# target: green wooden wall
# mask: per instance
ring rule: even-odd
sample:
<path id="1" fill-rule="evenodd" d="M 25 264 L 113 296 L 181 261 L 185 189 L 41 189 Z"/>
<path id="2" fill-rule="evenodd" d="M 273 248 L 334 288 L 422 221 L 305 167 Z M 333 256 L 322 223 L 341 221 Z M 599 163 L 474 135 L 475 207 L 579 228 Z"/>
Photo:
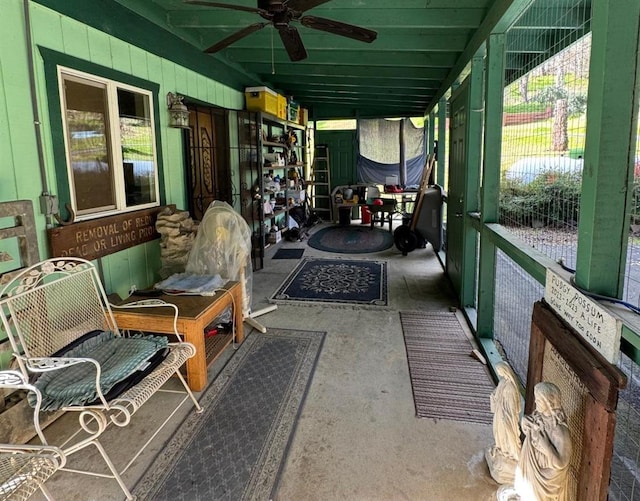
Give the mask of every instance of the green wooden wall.
<path id="1" fill-rule="evenodd" d="M 45 216 L 40 215 L 38 199 L 44 189 L 40 174 L 29 87 L 28 50 L 33 53 L 47 180 L 51 194 L 55 195 L 57 182 L 52 134 L 49 118 L 44 66 L 40 48 L 56 51 L 81 61 L 97 65 L 152 82 L 159 86 L 159 126 L 165 202 L 186 208 L 186 193 L 181 130 L 169 128 L 165 97 L 168 92 L 178 93 L 198 101 L 231 109 L 242 109 L 244 105 L 243 93 L 168 59 L 163 58 L 34 2 L 30 2 L 32 46 L 27 48 L 23 0 L 2 0 L 2 28 L 0 35 L 0 202 L 25 199 L 34 201 L 41 259 L 48 256 Z M 146 287 L 154 282 L 159 264 L 159 241 L 154 241 L 100 259 L 107 291 L 125 295 L 131 285 Z M 8 226 L 8 222 L 0 221 L 1 225 Z"/>

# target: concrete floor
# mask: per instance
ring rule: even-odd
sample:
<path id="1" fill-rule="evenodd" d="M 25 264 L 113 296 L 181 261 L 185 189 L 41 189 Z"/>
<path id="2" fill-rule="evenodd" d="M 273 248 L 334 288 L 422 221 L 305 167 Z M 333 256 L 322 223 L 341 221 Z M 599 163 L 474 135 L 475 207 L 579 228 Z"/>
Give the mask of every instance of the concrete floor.
<path id="1" fill-rule="evenodd" d="M 483 458 L 483 450 L 493 443 L 491 426 L 450 421 L 416 418 L 402 332 L 398 311 L 431 310 L 449 311 L 456 303 L 440 263 L 430 246 L 402 256 L 395 247 L 375 254 L 345 255 L 325 253 L 311 248 L 304 242 L 281 242 L 283 248 L 305 248 L 305 257 L 323 257 L 357 259 L 386 259 L 388 263 L 390 309 L 359 309 L 312 306 L 279 305 L 277 310 L 258 318 L 267 327 L 292 328 L 327 331 L 327 336 L 295 434 L 276 498 L 280 501 L 388 501 L 392 500 L 431 501 L 472 501 L 493 499 L 497 485 L 491 478 Z M 170 394 L 155 397 L 136 414 L 132 424 L 124 430 L 109 430 L 102 441 L 115 458 L 129 456 L 127 452 L 146 438 L 148 425 L 166 414 L 167 402 L 177 397 Z M 47 484 L 56 499 L 68 501 L 119 500 L 123 498 L 114 481 L 60 472 Z M 297 260 L 271 260 L 275 247 L 267 250 L 264 269 L 253 274 L 253 310 L 257 311 L 269 304 L 268 299 L 296 264 Z M 124 474 L 125 481 L 131 489 L 167 438 L 190 410 L 185 403 L 164 431 Z M 66 416 L 47 429 L 48 436 L 63 436 L 68 428 L 69 421 Z M 94 450 L 87 449 L 70 458 L 86 465 L 97 459 Z M 210 380 L 234 351 L 230 346 L 219 360 L 209 368 Z M 113 459 L 119 467 L 128 462 Z"/>

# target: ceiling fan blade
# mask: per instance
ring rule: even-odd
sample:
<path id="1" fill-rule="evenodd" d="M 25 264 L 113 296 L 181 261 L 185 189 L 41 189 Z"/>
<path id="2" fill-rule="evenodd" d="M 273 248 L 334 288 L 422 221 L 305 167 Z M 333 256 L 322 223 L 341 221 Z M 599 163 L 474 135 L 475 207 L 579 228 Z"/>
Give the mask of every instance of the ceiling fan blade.
<path id="1" fill-rule="evenodd" d="M 298 30 L 295 27 L 287 26 L 278 29 L 280 37 L 291 61 L 299 61 L 307 58 L 307 54 Z"/>
<path id="2" fill-rule="evenodd" d="M 304 12 L 322 4 L 326 3 L 331 0 L 288 0 L 287 7 L 292 10 L 299 12 Z"/>
<path id="3" fill-rule="evenodd" d="M 305 26 L 314 29 L 323 31 L 342 36 L 369 43 L 373 42 L 377 37 L 377 32 L 364 28 L 328 19 L 312 16 L 304 16 L 300 18 L 300 22 Z"/>
<path id="4" fill-rule="evenodd" d="M 269 23 L 255 23 L 243 29 L 220 41 L 208 48 L 203 51 L 206 53 L 215 53 L 225 48 L 239 40 L 261 29 Z"/>
<path id="5" fill-rule="evenodd" d="M 193 5 L 200 5 L 210 7 L 220 8 L 224 8 L 241 11 L 256 13 L 261 14 L 265 12 L 261 9 L 256 8 L 237 5 L 222 3 L 206 1 L 207 0 L 183 0 L 183 3 Z"/>

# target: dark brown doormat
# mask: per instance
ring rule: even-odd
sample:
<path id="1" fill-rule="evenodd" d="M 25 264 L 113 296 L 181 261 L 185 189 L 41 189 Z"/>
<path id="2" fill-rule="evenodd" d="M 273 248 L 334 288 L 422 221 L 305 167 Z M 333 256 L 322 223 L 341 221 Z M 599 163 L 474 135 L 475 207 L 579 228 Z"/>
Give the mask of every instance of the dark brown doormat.
<path id="1" fill-rule="evenodd" d="M 400 312 L 417 417 L 448 419 L 476 423 L 491 424 L 490 396 L 495 386 L 488 370 L 481 362 L 471 356 L 473 348 L 455 313 L 441 312 Z"/>

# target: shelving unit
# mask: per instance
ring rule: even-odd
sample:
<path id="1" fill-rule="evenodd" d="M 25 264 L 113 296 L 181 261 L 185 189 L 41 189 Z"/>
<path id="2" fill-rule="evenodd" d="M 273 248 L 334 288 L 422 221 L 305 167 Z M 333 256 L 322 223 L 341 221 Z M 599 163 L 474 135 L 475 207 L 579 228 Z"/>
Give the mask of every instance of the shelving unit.
<path id="1" fill-rule="evenodd" d="M 299 205 L 306 196 L 303 181 L 306 172 L 306 126 L 284 120 L 268 113 L 243 111 L 238 113 L 238 153 L 240 172 L 240 211 L 252 230 L 252 264 L 254 270 L 262 269 L 264 262 L 264 250 L 271 245 L 270 240 L 271 228 L 279 228 L 281 238 L 288 228 L 288 216 L 291 209 Z M 276 175 L 280 182 L 277 186 L 272 183 Z M 269 211 L 265 210 L 265 204 L 270 204 Z M 278 164 L 277 158 L 284 159 Z M 289 185 L 293 180 L 293 188 Z"/>
<path id="2" fill-rule="evenodd" d="M 303 185 L 305 166 L 305 127 L 296 123 L 286 121 L 266 113 L 258 113 L 258 120 L 261 124 L 260 152 L 260 163 L 262 170 L 262 184 L 264 240 L 263 244 L 265 248 L 279 240 L 288 229 L 288 215 L 290 210 L 303 202 L 306 196 Z M 279 232 L 272 232 L 272 228 L 276 228 Z M 271 204 L 270 210 L 266 204 Z"/>

